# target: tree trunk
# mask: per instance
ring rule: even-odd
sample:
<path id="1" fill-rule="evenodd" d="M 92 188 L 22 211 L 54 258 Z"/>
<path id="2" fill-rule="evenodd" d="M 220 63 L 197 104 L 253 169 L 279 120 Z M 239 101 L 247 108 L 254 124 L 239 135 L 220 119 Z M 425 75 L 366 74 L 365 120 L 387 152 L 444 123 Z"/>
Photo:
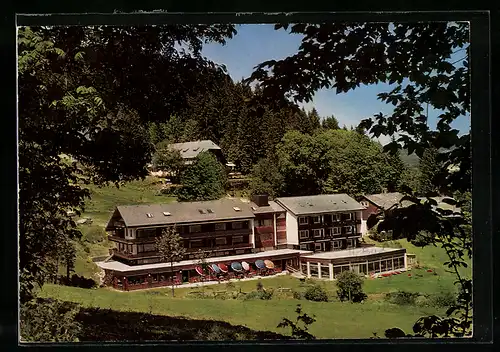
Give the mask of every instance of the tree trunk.
<path id="1" fill-rule="evenodd" d="M 70 277 L 70 262 L 69 259 L 66 263 L 66 276 L 69 283 Z"/>
<path id="2" fill-rule="evenodd" d="M 172 297 L 174 297 L 174 283 L 175 277 L 173 269 L 173 261 L 171 261 L 171 265 L 172 279 Z"/>

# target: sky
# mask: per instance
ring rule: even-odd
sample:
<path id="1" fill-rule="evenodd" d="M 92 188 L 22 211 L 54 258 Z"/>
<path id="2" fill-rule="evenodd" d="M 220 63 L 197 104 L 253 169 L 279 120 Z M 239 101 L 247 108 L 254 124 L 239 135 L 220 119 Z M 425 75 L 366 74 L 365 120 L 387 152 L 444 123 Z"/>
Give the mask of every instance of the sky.
<path id="1" fill-rule="evenodd" d="M 205 57 L 217 63 L 225 65 L 229 74 L 234 81 L 238 81 L 251 75 L 255 66 L 264 61 L 273 59 L 277 60 L 285 58 L 297 52 L 300 45 L 302 36 L 295 34 L 290 34 L 283 30 L 274 31 L 274 25 L 268 24 L 246 24 L 237 26 L 237 35 L 223 46 L 219 44 L 206 44 L 202 52 Z M 322 117 L 334 115 L 339 122 L 340 126 L 356 126 L 362 119 L 370 117 L 381 112 L 385 114 L 391 113 L 393 106 L 384 103 L 377 99 L 377 94 L 381 92 L 387 92 L 390 86 L 386 84 L 376 84 L 378 85 L 362 86 L 347 93 L 336 94 L 335 89 L 321 89 L 315 95 L 313 101 L 305 104 L 299 104 L 309 111 L 314 107 Z M 453 122 L 452 127 L 458 129 L 461 133 L 467 133 L 470 128 L 470 117 L 462 117 Z M 434 129 L 437 121 L 438 111 L 429 108 L 429 127 Z M 389 141 L 389 137 L 381 136 L 379 140 L 383 145 Z"/>

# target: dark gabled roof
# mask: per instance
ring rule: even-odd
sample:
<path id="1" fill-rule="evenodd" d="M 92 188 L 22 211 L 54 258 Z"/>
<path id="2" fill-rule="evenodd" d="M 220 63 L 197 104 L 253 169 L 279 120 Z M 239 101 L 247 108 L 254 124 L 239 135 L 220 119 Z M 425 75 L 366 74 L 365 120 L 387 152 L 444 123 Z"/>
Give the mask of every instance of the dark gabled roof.
<path id="1" fill-rule="evenodd" d="M 403 194 L 396 192 L 394 193 L 385 193 L 368 195 L 362 196 L 383 210 L 387 210 L 395 206 L 402 207 L 407 207 L 414 203 L 406 200 L 402 201 L 401 200 L 404 196 Z M 454 212 L 461 212 L 460 208 L 443 202 L 443 199 L 448 197 L 430 197 L 438 203 L 437 207 L 433 206 L 434 209 L 438 207 L 446 210 L 450 210 Z M 424 197 L 418 197 L 418 199 L 423 200 L 427 199 Z"/>
<path id="2" fill-rule="evenodd" d="M 192 159 L 198 156 L 201 152 L 209 150 L 220 150 L 220 147 L 210 140 L 204 140 L 200 141 L 196 141 L 181 143 L 170 144 L 168 148 L 176 149 L 180 151 L 182 158 L 187 159 Z"/>
<path id="3" fill-rule="evenodd" d="M 392 207 L 400 202 L 404 195 L 403 194 L 398 192 L 393 192 L 395 193 L 385 193 L 366 195 L 363 197 L 365 198 L 374 204 L 378 207 L 384 210 L 386 210 Z"/>
<path id="4" fill-rule="evenodd" d="M 114 215 L 122 217 L 126 227 L 151 226 L 186 223 L 205 222 L 236 219 L 250 219 L 255 217 L 249 205 L 242 202 L 236 199 L 220 199 L 220 200 L 197 202 L 183 202 L 164 204 L 132 205 L 126 206 L 117 206 Z M 113 227 L 111 219 L 108 224 L 107 228 Z M 152 217 L 147 216 L 152 213 Z M 235 207 L 239 209 L 235 211 Z"/>
<path id="5" fill-rule="evenodd" d="M 284 207 L 292 213 L 296 215 L 301 215 L 331 212 L 342 212 L 362 210 L 365 208 L 358 203 L 358 202 L 346 194 L 330 194 L 326 195 L 305 196 L 291 197 L 282 197 L 275 200 L 280 205 Z"/>

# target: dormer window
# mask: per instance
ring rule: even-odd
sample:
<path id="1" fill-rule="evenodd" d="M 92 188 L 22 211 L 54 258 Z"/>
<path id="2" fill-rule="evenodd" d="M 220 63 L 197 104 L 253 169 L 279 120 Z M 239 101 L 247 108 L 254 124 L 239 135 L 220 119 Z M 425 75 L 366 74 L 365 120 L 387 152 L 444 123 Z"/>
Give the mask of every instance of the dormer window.
<path id="1" fill-rule="evenodd" d="M 169 212 L 163 212 L 163 215 L 165 216 L 169 216 L 172 214 Z"/>
<path id="2" fill-rule="evenodd" d="M 211 214 L 214 213 L 213 209 L 207 209 L 207 212 Z"/>
<path id="3" fill-rule="evenodd" d="M 146 214 L 148 218 L 152 218 L 153 216 L 153 214 L 152 213 L 148 213 Z"/>
<path id="4" fill-rule="evenodd" d="M 206 214 L 206 211 L 203 209 L 198 209 L 199 213 L 202 214 Z"/>
<path id="5" fill-rule="evenodd" d="M 242 210 L 238 207 L 233 207 L 234 211 L 237 211 L 238 212 Z"/>

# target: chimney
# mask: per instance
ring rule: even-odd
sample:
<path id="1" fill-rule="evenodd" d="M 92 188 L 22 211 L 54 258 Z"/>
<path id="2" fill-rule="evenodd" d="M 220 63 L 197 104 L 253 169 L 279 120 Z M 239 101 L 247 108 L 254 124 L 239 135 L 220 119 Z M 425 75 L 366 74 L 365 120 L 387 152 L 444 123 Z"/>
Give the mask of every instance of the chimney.
<path id="1" fill-rule="evenodd" d="M 265 195 L 255 195 L 252 197 L 252 201 L 258 206 L 260 207 L 269 205 L 268 200 L 268 195 L 264 194 Z"/>

